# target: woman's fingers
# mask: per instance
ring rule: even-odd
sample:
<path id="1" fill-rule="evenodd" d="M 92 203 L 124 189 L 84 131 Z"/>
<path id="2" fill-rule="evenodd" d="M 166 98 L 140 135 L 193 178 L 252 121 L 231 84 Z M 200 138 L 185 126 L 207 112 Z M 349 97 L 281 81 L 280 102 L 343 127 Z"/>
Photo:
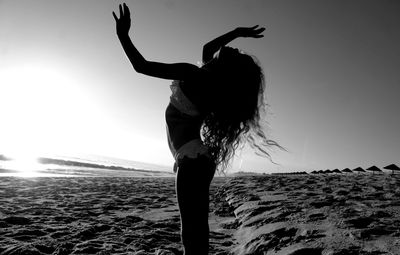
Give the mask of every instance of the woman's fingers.
<path id="1" fill-rule="evenodd" d="M 113 16 L 116 21 L 119 21 L 123 19 L 126 20 L 126 19 L 130 19 L 130 11 L 127 5 L 124 3 L 122 6 L 120 3 L 119 8 L 119 19 L 118 16 L 114 13 L 116 12 L 113 12 Z"/>
<path id="2" fill-rule="evenodd" d="M 255 29 L 254 28 L 252 32 L 253 36 L 253 37 L 260 38 L 264 36 L 261 34 L 261 33 L 266 30 L 265 29 L 264 27 L 260 27 L 262 28 Z"/>
<path id="3" fill-rule="evenodd" d="M 112 13 L 114 18 L 116 22 L 116 27 L 117 33 L 119 36 L 128 34 L 130 29 L 131 24 L 130 13 L 128 6 L 124 3 L 122 6 L 120 3 L 119 8 L 119 18 L 118 15 L 113 11 Z"/>
<path id="4" fill-rule="evenodd" d="M 114 10 L 112 13 L 114 18 L 116 22 L 118 22 L 118 18 L 115 13 Z"/>
<path id="5" fill-rule="evenodd" d="M 264 31 L 266 29 L 262 27 L 260 28 L 252 30 L 257 33 L 260 33 Z"/>
<path id="6" fill-rule="evenodd" d="M 121 3 L 119 6 L 120 18 L 124 17 L 123 16 L 123 11 Z"/>
<path id="7" fill-rule="evenodd" d="M 130 17 L 130 11 L 127 5 L 125 3 L 123 4 L 124 6 L 124 12 L 127 17 Z"/>
<path id="8" fill-rule="evenodd" d="M 241 28 L 243 32 L 243 36 L 246 37 L 260 38 L 264 36 L 261 33 L 266 29 L 263 27 L 259 27 L 259 25 L 254 25 L 256 26 L 249 27 L 245 27 Z"/>

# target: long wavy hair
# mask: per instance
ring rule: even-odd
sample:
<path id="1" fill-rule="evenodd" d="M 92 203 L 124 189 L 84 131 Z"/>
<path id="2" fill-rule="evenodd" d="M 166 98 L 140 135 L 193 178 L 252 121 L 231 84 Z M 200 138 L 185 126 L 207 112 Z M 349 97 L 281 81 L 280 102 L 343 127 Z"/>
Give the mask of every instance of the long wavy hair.
<path id="1" fill-rule="evenodd" d="M 246 142 L 255 150 L 257 154 L 268 158 L 273 162 L 270 154 L 268 151 L 271 146 L 285 149 L 273 140 L 268 139 L 263 130 L 262 117 L 266 109 L 266 104 L 264 100 L 265 83 L 263 71 L 256 58 L 246 54 L 236 49 L 228 47 L 223 47 L 215 58 L 202 67 L 211 72 L 213 81 L 210 97 L 210 111 L 206 116 L 203 123 L 201 132 L 205 144 L 209 147 L 211 156 L 220 171 L 224 172 L 234 155 L 237 148 Z"/>

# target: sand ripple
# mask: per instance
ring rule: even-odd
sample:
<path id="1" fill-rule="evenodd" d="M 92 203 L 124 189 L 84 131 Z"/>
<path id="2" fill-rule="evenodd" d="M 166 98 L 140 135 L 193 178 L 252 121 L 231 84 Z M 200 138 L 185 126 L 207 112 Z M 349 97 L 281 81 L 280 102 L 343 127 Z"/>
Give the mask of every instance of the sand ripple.
<path id="1" fill-rule="evenodd" d="M 219 192 L 223 193 L 236 217 L 235 226 L 237 230 L 235 236 L 238 243 L 232 250 L 235 254 L 306 254 L 315 255 L 328 254 L 332 255 L 357 254 L 400 254 L 400 178 L 386 175 L 332 175 L 328 176 L 314 175 L 304 175 L 302 176 L 272 176 L 242 177 L 233 179 L 222 187 Z"/>
<path id="2" fill-rule="evenodd" d="M 162 254 L 182 254 L 180 239 L 180 221 L 174 189 L 174 178 L 156 178 L 70 177 L 52 177 L 30 178 L 2 177 L 0 184 L 0 254 L 5 255 L 28 254 Z M 214 254 L 228 249 L 226 239 L 231 237 L 221 232 L 213 231 L 211 235 L 211 242 L 217 247 L 211 249 Z M 212 190 L 221 185 L 213 184 Z"/>
<path id="3" fill-rule="evenodd" d="M 380 254 L 400 254 L 400 177 L 385 175 L 305 175 L 301 176 L 262 176 L 227 178 L 216 178 L 211 187 L 210 216 L 210 254 L 224 255 L 229 254 L 331 255 Z M 182 254 L 180 239 L 180 222 L 174 189 L 174 178 L 80 177 L 72 178 L 60 177 L 24 178 L 2 177 L 0 184 L 0 254 L 8 255 L 25 254 L 104 254 L 156 254 L 161 255 Z"/>

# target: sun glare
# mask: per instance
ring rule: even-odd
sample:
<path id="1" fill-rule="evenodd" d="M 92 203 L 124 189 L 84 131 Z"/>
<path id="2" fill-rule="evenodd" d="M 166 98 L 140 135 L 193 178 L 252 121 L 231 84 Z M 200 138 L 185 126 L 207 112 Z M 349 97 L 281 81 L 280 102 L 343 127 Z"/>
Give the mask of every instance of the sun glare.
<path id="1" fill-rule="evenodd" d="M 73 155 L 81 153 L 102 155 L 120 158 L 128 158 L 139 161 L 154 162 L 153 154 L 169 155 L 165 146 L 161 146 L 158 142 L 151 138 L 148 139 L 121 125 L 114 121 L 115 116 L 109 113 L 108 103 L 98 98 L 92 86 L 89 86 L 88 82 L 95 82 L 86 79 L 78 74 L 67 71 L 74 69 L 63 68 L 50 64 L 27 63 L 20 66 L 13 66 L 0 69 L 0 154 L 15 156 L 14 167 L 27 172 L 37 166 L 36 157 L 52 155 Z"/>
<path id="2" fill-rule="evenodd" d="M 5 165 L 3 162 L 5 168 L 11 170 L 17 171 L 16 175 L 18 176 L 25 177 L 34 177 L 39 175 L 39 171 L 43 169 L 43 165 L 39 164 L 38 160 L 39 159 L 31 155 L 19 154 L 11 155 L 13 154 L 8 154 L 7 157 L 11 158 L 11 160 L 6 162 Z"/>
<path id="3" fill-rule="evenodd" d="M 66 72 L 51 65 L 35 64 L 24 64 L 26 65 L 5 68 L 0 71 L 0 107 L 1 111 L 0 140 L 0 154 L 8 151 L 18 156 L 18 164 L 32 163 L 32 159 L 35 155 L 52 154 L 56 151 L 65 150 L 73 150 L 83 133 L 88 133 L 90 127 L 84 123 L 95 116 L 95 112 L 86 97 L 85 86 L 81 86 Z"/>

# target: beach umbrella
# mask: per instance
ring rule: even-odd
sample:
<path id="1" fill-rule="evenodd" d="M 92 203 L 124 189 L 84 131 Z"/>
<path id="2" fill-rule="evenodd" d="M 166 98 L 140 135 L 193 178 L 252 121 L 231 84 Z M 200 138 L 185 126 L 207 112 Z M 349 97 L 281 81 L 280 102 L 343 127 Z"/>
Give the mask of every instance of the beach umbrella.
<path id="1" fill-rule="evenodd" d="M 374 175 L 375 172 L 381 172 L 383 171 L 378 168 L 379 167 L 374 166 L 372 166 L 366 169 L 367 170 L 372 171 Z"/>
<path id="2" fill-rule="evenodd" d="M 353 171 L 348 168 L 344 168 L 346 169 L 342 170 L 342 172 L 347 173 L 353 173 L 351 172 Z"/>
<path id="3" fill-rule="evenodd" d="M 333 173 L 332 172 L 332 171 L 328 169 L 329 170 L 322 171 L 327 174 Z"/>
<path id="4" fill-rule="evenodd" d="M 363 172 L 367 172 L 365 170 L 360 167 L 358 167 L 352 170 L 355 172 L 359 172 L 357 173 Z"/>
<path id="5" fill-rule="evenodd" d="M 339 169 L 335 169 L 331 171 L 334 173 L 342 174 L 340 173 L 342 173 Z"/>
<path id="6" fill-rule="evenodd" d="M 384 169 L 391 170 L 392 170 L 392 174 L 394 174 L 394 171 L 400 171 L 400 169 L 397 165 L 393 164 L 391 164 L 389 165 L 384 167 Z"/>

